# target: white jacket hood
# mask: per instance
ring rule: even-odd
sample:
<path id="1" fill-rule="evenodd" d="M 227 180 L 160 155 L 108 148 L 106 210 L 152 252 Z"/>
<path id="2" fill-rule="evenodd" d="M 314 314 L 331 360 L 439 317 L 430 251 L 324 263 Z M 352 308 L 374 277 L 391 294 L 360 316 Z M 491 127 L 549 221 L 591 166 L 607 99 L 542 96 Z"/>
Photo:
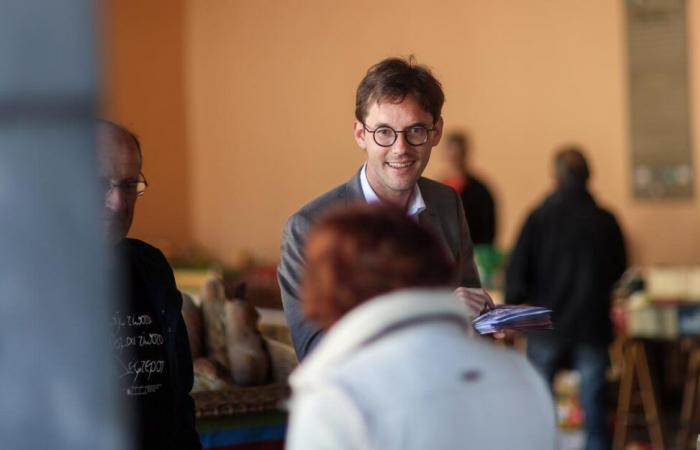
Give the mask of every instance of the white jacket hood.
<path id="1" fill-rule="evenodd" d="M 354 308 L 332 327 L 318 346 L 290 376 L 290 384 L 295 390 L 322 380 L 328 370 L 370 341 L 389 329 L 414 320 L 429 320 L 433 318 L 443 320 L 451 320 L 463 326 L 467 331 L 471 326 L 471 318 L 468 309 L 457 300 L 450 289 L 424 289 L 400 290 L 378 296 Z"/>

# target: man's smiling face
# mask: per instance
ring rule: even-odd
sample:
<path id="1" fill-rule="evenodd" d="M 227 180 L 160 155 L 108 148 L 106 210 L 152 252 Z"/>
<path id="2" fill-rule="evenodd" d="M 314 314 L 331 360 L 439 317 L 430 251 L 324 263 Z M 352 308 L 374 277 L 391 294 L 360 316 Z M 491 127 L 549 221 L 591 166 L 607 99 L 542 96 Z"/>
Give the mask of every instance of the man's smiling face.
<path id="1" fill-rule="evenodd" d="M 367 178 L 373 190 L 384 201 L 389 202 L 405 207 L 417 182 L 428 163 L 432 147 L 439 143 L 442 132 L 442 121 L 440 117 L 435 124 L 431 114 L 423 109 L 413 95 L 408 95 L 399 104 L 387 100 L 372 103 L 367 112 L 364 125 L 356 120 L 354 126 L 354 136 L 359 146 L 367 151 Z M 414 126 L 422 126 L 428 129 L 436 128 L 429 132 L 427 142 L 421 145 L 415 146 L 408 143 L 404 133 L 399 133 L 395 142 L 389 147 L 382 147 L 376 143 L 371 132 L 365 130 L 365 125 L 370 131 L 386 125 L 397 131 L 407 130 Z"/>

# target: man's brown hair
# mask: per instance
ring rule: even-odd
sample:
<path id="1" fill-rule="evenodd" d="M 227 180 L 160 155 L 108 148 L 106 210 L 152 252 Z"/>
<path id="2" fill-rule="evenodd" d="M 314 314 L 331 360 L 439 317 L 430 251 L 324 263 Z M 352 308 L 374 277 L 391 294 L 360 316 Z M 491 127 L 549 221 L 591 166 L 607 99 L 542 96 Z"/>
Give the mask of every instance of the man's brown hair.
<path id="1" fill-rule="evenodd" d="M 581 187 L 585 186 L 590 176 L 590 170 L 586 158 L 582 149 L 578 146 L 573 144 L 569 144 L 558 149 L 554 158 L 554 166 L 556 179 L 560 186 L 566 187 L 577 186 Z"/>
<path id="2" fill-rule="evenodd" d="M 358 204 L 334 212 L 322 219 L 312 230 L 306 249 L 306 266 L 302 289 L 303 306 L 305 315 L 327 329 L 349 311 L 360 304 L 376 296 L 403 288 L 448 286 L 453 278 L 454 266 L 448 259 L 443 248 L 433 234 L 397 208 L 387 205 Z"/>
<path id="3" fill-rule="evenodd" d="M 441 116 L 441 110 L 444 103 L 444 95 L 441 84 L 432 74 L 430 70 L 425 66 L 417 64 L 413 55 L 406 59 L 393 57 L 385 59 L 370 68 L 358 86 L 356 96 L 355 118 L 360 122 L 364 123 L 370 103 L 387 101 L 393 103 L 400 103 L 409 95 L 413 95 L 424 110 L 432 115 L 434 125 Z"/>

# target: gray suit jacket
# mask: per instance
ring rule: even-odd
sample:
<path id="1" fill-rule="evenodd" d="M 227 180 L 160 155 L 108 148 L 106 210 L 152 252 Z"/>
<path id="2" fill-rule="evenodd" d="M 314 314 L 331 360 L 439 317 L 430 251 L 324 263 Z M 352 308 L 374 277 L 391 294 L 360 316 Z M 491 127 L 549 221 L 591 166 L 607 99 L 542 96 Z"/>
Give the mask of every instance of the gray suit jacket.
<path id="1" fill-rule="evenodd" d="M 304 248 L 309 231 L 323 214 L 333 208 L 343 207 L 353 203 L 365 201 L 360 182 L 360 170 L 349 181 L 322 195 L 306 205 L 289 219 L 284 230 L 281 247 L 281 259 L 278 268 L 278 279 L 281 290 L 282 301 L 294 346 L 299 360 L 303 359 L 320 340 L 322 333 L 317 325 L 305 319 L 302 314 L 301 302 L 298 296 L 304 269 Z M 480 287 L 479 277 L 473 259 L 473 247 L 462 204 L 458 194 L 450 187 L 426 178 L 421 178 L 417 181 L 427 208 L 418 215 L 419 223 L 431 229 L 442 243 L 458 269 L 455 275 L 454 287 Z"/>

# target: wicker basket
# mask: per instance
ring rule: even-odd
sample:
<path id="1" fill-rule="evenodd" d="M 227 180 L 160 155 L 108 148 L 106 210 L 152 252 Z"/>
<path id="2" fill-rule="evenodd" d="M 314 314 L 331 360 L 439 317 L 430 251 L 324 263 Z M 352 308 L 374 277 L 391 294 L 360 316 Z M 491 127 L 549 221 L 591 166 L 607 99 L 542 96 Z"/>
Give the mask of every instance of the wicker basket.
<path id="1" fill-rule="evenodd" d="M 197 418 L 219 417 L 245 413 L 284 409 L 284 404 L 290 395 L 290 387 L 285 383 L 275 383 L 262 386 L 248 387 L 230 387 L 214 391 L 207 391 L 191 394 L 195 401 Z"/>

